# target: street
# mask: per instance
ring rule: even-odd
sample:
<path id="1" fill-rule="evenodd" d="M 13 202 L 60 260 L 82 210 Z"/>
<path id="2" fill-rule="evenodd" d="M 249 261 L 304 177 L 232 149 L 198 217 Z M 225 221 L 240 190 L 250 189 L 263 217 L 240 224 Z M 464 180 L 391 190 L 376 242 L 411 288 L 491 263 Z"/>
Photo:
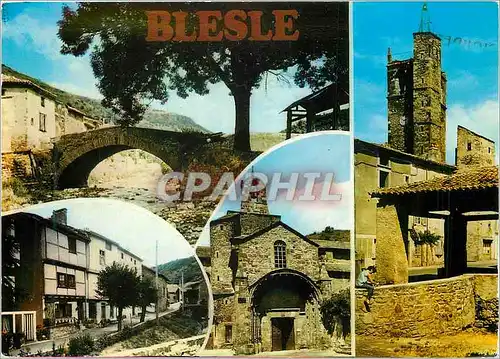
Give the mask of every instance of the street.
<path id="1" fill-rule="evenodd" d="M 78 332 L 66 337 L 38 342 L 33 342 L 24 344 L 21 349 L 15 349 L 10 351 L 10 356 L 15 356 L 19 354 L 21 350 L 28 351 L 32 353 L 36 353 L 39 351 L 46 352 L 52 350 L 54 345 L 56 349 L 61 346 L 66 346 L 71 338 L 86 334 L 90 334 L 95 339 L 117 332 L 117 323 L 104 327 L 100 327 L 83 329 Z M 159 313 L 159 317 L 178 311 L 180 308 L 180 302 L 169 305 L 169 310 Z M 124 320 L 122 325 L 131 325 L 133 326 L 140 323 L 140 315 L 135 316 Z M 146 321 L 156 320 L 156 313 L 146 313 L 145 320 Z"/>

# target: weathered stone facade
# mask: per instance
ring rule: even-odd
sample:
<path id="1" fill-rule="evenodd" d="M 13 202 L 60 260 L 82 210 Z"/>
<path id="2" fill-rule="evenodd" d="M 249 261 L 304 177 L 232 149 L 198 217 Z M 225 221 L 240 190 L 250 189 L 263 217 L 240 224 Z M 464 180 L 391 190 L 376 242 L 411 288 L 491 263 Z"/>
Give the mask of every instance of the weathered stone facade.
<path id="1" fill-rule="evenodd" d="M 420 32 L 413 35 L 414 43 L 414 58 L 406 60 L 393 60 L 389 51 L 387 68 L 388 76 L 388 108 L 389 130 L 389 146 L 404 152 L 413 154 L 426 159 L 441 162 L 445 162 L 446 150 L 446 76 L 441 70 L 441 39 L 431 32 Z"/>
<path id="2" fill-rule="evenodd" d="M 329 297 L 334 291 L 349 288 L 349 282 L 343 279 L 334 278 L 333 267 L 334 257 L 325 253 L 334 250 L 332 246 L 321 245 L 297 232 L 282 222 L 280 216 L 265 214 L 262 206 L 267 206 L 261 198 L 258 205 L 242 204 L 242 208 L 249 210 L 255 209 L 258 213 L 246 212 L 229 212 L 224 216 L 210 223 L 210 277 L 214 300 L 214 324 L 212 330 L 211 345 L 215 348 L 231 348 L 238 354 L 250 354 L 267 351 L 309 349 L 331 349 L 332 340 L 323 326 L 320 311 L 321 300 Z M 339 285 L 331 285 L 338 280 Z"/>
<path id="3" fill-rule="evenodd" d="M 458 126 L 457 131 L 456 165 L 460 169 L 470 167 L 476 167 L 491 166 L 495 165 L 495 143 L 491 140 L 476 133 L 462 126 Z"/>
<path id="4" fill-rule="evenodd" d="M 498 275 L 480 274 L 474 274 L 432 281 L 395 285 L 382 286 L 376 288 L 370 312 L 367 312 L 363 303 L 366 298 L 366 291 L 362 289 L 356 289 L 356 334 L 360 335 L 378 337 L 431 337 L 446 334 L 455 334 L 470 326 L 480 324 L 488 320 L 498 323 L 498 312 L 480 313 L 475 309 L 478 301 L 490 301 L 496 299 L 498 295 Z"/>

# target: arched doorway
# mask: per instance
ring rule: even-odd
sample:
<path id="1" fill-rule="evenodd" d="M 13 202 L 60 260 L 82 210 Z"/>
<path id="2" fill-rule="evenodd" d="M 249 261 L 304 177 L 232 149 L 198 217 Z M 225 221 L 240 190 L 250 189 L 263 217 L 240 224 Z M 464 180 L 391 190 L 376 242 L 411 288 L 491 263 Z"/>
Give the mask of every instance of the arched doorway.
<path id="1" fill-rule="evenodd" d="M 294 350 L 304 347 L 310 347 L 318 340 L 314 328 L 321 324 L 321 317 L 319 311 L 319 290 L 315 283 L 307 276 L 300 272 L 288 269 L 281 269 L 272 272 L 263 277 L 251 286 L 252 341 L 256 345 L 257 351 L 271 351 Z"/>

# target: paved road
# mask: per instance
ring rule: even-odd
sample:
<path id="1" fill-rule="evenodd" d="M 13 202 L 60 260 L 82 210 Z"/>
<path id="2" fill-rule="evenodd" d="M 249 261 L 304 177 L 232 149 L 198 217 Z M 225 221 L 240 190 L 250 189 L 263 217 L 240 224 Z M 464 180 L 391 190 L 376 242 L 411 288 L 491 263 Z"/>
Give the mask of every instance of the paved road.
<path id="1" fill-rule="evenodd" d="M 66 337 L 53 340 L 49 340 L 45 341 L 28 343 L 22 346 L 21 350 L 11 350 L 9 355 L 15 356 L 22 350 L 27 350 L 33 353 L 40 351 L 44 352 L 52 350 L 54 344 L 56 349 L 61 346 L 66 346 L 71 338 L 84 334 L 89 334 L 96 339 L 118 331 L 117 323 L 115 323 L 103 328 L 101 327 L 83 329 L 78 332 Z M 180 303 L 175 303 L 170 306 L 168 310 L 159 314 L 159 318 L 165 315 L 176 311 L 180 309 Z M 140 323 L 140 316 L 136 316 L 123 320 L 123 324 L 134 325 Z M 145 321 L 156 320 L 156 313 L 146 313 Z"/>

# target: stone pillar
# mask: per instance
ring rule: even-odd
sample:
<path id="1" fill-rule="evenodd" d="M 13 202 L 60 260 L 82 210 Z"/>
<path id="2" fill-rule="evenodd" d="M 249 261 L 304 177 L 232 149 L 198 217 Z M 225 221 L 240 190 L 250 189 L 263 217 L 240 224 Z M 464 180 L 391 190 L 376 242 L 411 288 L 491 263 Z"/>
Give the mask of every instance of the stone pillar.
<path id="1" fill-rule="evenodd" d="M 405 237 L 407 237 L 408 220 L 408 216 L 402 205 L 382 199 L 377 203 L 376 228 L 376 233 L 377 237 L 376 248 L 376 269 L 377 267 L 376 280 L 381 284 L 396 284 L 408 282 L 408 263 L 405 248 Z"/>
<path id="2" fill-rule="evenodd" d="M 445 277 L 450 277 L 464 274 L 467 268 L 467 220 L 464 216 L 457 212 L 453 212 L 445 219 L 445 241 L 444 245 L 445 269 Z"/>
<path id="3" fill-rule="evenodd" d="M 238 354 L 254 354 L 254 349 L 252 341 L 252 326 L 250 294 L 248 288 L 248 280 L 245 274 L 239 273 L 241 275 L 236 277 L 235 282 L 235 302 L 234 304 L 235 310 L 233 314 L 233 347 L 237 355 Z"/>

